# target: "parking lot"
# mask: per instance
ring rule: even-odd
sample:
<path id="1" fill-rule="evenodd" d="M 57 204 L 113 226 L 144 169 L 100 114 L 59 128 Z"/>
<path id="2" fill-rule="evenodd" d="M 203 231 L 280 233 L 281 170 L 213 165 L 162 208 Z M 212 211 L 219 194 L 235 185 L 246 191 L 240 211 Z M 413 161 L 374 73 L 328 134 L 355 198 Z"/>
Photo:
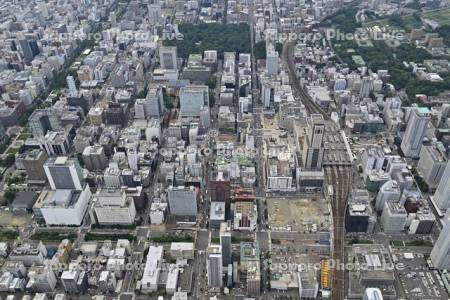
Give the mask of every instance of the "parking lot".
<path id="1" fill-rule="evenodd" d="M 405 252 L 395 251 L 394 255 L 397 261 L 397 274 L 404 292 L 407 299 L 449 299 L 449 296 L 446 290 L 443 282 L 437 270 L 429 270 L 426 260 L 426 256 L 422 253 L 412 252 Z"/>

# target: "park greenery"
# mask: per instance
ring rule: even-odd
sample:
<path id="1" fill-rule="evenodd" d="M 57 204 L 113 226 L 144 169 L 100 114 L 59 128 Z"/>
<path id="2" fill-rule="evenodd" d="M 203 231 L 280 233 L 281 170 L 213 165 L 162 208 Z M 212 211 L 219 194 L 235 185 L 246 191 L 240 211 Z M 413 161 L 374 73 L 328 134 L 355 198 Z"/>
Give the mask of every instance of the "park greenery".
<path id="1" fill-rule="evenodd" d="M 15 197 L 16 193 L 11 189 L 9 188 L 4 191 L 3 195 L 4 201 L 5 199 L 7 203 L 3 203 L 5 204 L 9 204 L 12 203 Z"/>
<path id="2" fill-rule="evenodd" d="M 404 90 L 411 101 L 415 101 L 415 95 L 420 94 L 424 94 L 430 96 L 435 96 L 449 88 L 450 84 L 450 77 L 444 77 L 443 82 L 432 82 L 419 79 L 412 73 L 412 69 L 405 67 L 403 62 L 416 62 L 420 63 L 425 60 L 433 58 L 429 52 L 408 42 L 402 42 L 396 47 L 389 47 L 384 40 L 371 40 L 372 45 L 358 45 L 357 40 L 340 40 L 332 39 L 335 50 L 340 59 L 347 64 L 350 68 L 355 69 L 360 66 L 354 60 L 355 57 L 361 57 L 364 61 L 366 66 L 374 71 L 383 70 L 388 70 L 391 76 L 390 82 L 398 89 Z M 354 33 L 357 29 L 367 25 L 356 21 L 355 16 L 358 8 L 351 8 L 343 11 L 325 20 L 322 25 L 336 29 L 343 33 Z M 405 17 L 394 15 L 380 21 L 380 25 L 386 25 L 407 31 L 414 27 L 420 22 L 420 15 L 416 13 Z M 450 26 L 443 26 L 437 30 L 439 34 L 444 37 L 446 43 L 450 46 Z"/>
<path id="3" fill-rule="evenodd" d="M 194 242 L 194 237 L 188 234 L 179 235 L 169 234 L 164 234 L 166 235 L 156 236 L 151 238 L 152 241 L 156 243 L 163 243 L 182 242 Z"/>
<path id="4" fill-rule="evenodd" d="M 219 59 L 223 57 L 223 52 L 250 53 L 250 35 L 249 26 L 246 24 L 226 24 L 212 23 L 210 24 L 202 23 L 197 25 L 189 24 L 179 24 L 179 30 L 185 36 L 182 40 L 173 39 L 164 41 L 165 46 L 177 46 L 178 56 L 185 58 L 194 53 L 202 54 L 206 50 L 217 50 Z"/>
<path id="5" fill-rule="evenodd" d="M 32 235 L 30 239 L 33 240 L 50 241 L 48 242 L 55 241 L 60 241 L 64 239 L 67 239 L 73 242 L 77 237 L 77 233 L 71 233 L 59 231 L 38 231 Z"/>
<path id="6" fill-rule="evenodd" d="M 176 97 L 173 96 L 168 94 L 167 92 L 164 92 L 163 96 L 164 106 L 168 109 L 176 108 L 174 104 L 178 101 L 176 101 Z"/>
<path id="7" fill-rule="evenodd" d="M 413 240 L 405 242 L 405 246 L 409 246 L 424 247 L 433 247 L 433 243 L 431 241 L 427 240 L 417 239 L 419 240 Z"/>
<path id="8" fill-rule="evenodd" d="M 231 240 L 233 244 L 238 244 L 242 242 L 253 242 L 254 240 L 253 238 L 249 237 L 242 237 L 232 236 L 232 238 Z M 212 237 L 211 239 L 211 243 L 217 244 L 220 243 L 220 238 L 218 237 Z M 276 240 L 274 239 L 271 240 L 273 241 L 271 242 L 276 243 Z"/>
<path id="9" fill-rule="evenodd" d="M 260 41 L 254 45 L 254 50 L 255 58 L 258 59 L 265 59 L 266 57 L 266 42 L 264 41 Z"/>
<path id="10" fill-rule="evenodd" d="M 256 59 L 266 59 L 266 41 L 260 41 L 254 45 L 254 54 Z M 276 51 L 281 55 L 283 47 L 283 44 L 281 43 L 276 43 L 275 46 L 275 51 Z"/>
<path id="11" fill-rule="evenodd" d="M 361 23 L 356 22 L 355 16 L 358 10 L 355 6 L 350 8 L 341 10 L 340 12 L 334 15 L 327 18 L 322 22 L 322 26 L 337 29 L 344 33 L 353 33 L 356 29 L 361 27 Z"/>
<path id="12" fill-rule="evenodd" d="M 107 233 L 92 233 L 90 232 L 85 235 L 85 241 L 102 241 L 107 240 L 116 241 L 119 239 L 126 239 L 132 242 L 135 238 L 135 236 L 131 234 L 123 233 L 124 234 L 118 233 L 109 234 Z"/>
<path id="13" fill-rule="evenodd" d="M 146 97 L 148 93 L 148 87 L 146 84 L 143 89 L 137 94 L 137 98 L 146 98 Z"/>
<path id="14" fill-rule="evenodd" d="M 433 245 L 434 244 L 430 241 L 428 240 L 419 239 L 415 240 L 408 241 L 396 240 L 392 240 L 390 241 L 393 246 L 398 247 L 432 247 Z"/>
<path id="15" fill-rule="evenodd" d="M 445 25 L 443 26 L 442 26 L 437 29 L 437 34 L 438 32 L 440 36 L 443 37 L 444 41 L 444 42 L 446 45 L 446 46 L 450 47 L 450 25 Z"/>
<path id="16" fill-rule="evenodd" d="M 5 136 L 3 140 L 1 141 L 0 146 L 0 153 L 4 153 L 5 151 L 11 143 L 12 141 L 12 140 L 9 136 Z"/>
<path id="17" fill-rule="evenodd" d="M 251 237 L 241 237 L 235 236 L 233 235 L 231 239 L 233 244 L 238 244 L 242 242 L 248 242 L 246 243 L 253 242 L 254 242 L 254 239 Z"/>
<path id="18" fill-rule="evenodd" d="M 26 174 L 22 173 L 21 174 L 17 176 L 13 176 L 6 178 L 6 183 L 8 186 L 16 184 L 21 184 L 25 182 L 25 175 Z"/>
<path id="19" fill-rule="evenodd" d="M 91 228 L 96 229 L 115 229 L 128 230 L 132 230 L 136 229 L 137 225 L 137 224 L 124 225 L 120 224 L 111 225 L 93 224 L 92 223 Z"/>
<path id="20" fill-rule="evenodd" d="M 13 154 L 8 154 L 5 158 L 1 159 L 0 160 L 0 167 L 7 168 L 11 167 L 15 162 L 15 155 Z"/>
<path id="21" fill-rule="evenodd" d="M 417 169 L 413 167 L 411 171 L 417 184 L 417 185 L 421 192 L 425 193 L 429 192 L 429 186 L 422 177 L 417 171 Z"/>
<path id="22" fill-rule="evenodd" d="M 14 240 L 19 236 L 19 232 L 18 231 L 10 230 L 1 230 L 0 233 L 0 241 L 3 241 Z"/>

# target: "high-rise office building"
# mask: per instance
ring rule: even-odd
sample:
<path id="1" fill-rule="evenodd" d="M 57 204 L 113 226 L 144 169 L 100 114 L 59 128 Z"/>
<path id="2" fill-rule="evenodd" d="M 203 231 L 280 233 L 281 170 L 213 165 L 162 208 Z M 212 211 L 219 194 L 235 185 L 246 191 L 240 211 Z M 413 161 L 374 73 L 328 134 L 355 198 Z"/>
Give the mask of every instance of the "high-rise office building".
<path id="1" fill-rule="evenodd" d="M 373 80 L 372 78 L 368 76 L 364 76 L 362 79 L 360 90 L 360 99 L 363 99 L 369 97 L 370 93 L 373 89 Z"/>
<path id="2" fill-rule="evenodd" d="M 102 146 L 98 145 L 92 145 L 94 146 L 89 146 L 85 148 L 82 154 L 84 165 L 85 163 L 85 168 L 90 171 L 100 170 L 104 170 L 107 166 L 107 162 L 105 154 L 104 149 Z"/>
<path id="3" fill-rule="evenodd" d="M 38 2 L 37 6 L 38 6 L 39 11 L 46 20 L 49 16 L 48 10 L 47 3 L 46 4 L 43 0 L 42 2 Z"/>
<path id="4" fill-rule="evenodd" d="M 178 69 L 177 64 L 177 48 L 175 47 L 166 47 L 162 46 L 159 50 L 159 54 L 160 64 L 161 69 L 176 70 Z"/>
<path id="5" fill-rule="evenodd" d="M 20 47 L 21 51 L 22 54 L 25 61 L 25 62 L 30 63 L 33 59 L 34 57 L 33 52 L 28 41 L 26 37 L 23 36 L 18 39 L 18 43 Z"/>
<path id="6" fill-rule="evenodd" d="M 119 103 L 109 102 L 105 113 L 106 123 L 109 125 L 118 125 L 122 126 L 126 124 L 128 112 L 128 104 L 123 103 Z"/>
<path id="7" fill-rule="evenodd" d="M 361 161 L 363 170 L 363 176 L 364 180 L 367 180 L 367 177 L 374 172 L 381 171 L 385 164 L 385 155 L 381 146 L 377 145 L 372 145 L 367 147 L 366 148 L 362 155 Z"/>
<path id="8" fill-rule="evenodd" d="M 260 283 L 261 279 L 260 264 L 260 257 L 261 251 L 258 242 L 240 242 L 240 273 L 241 278 L 245 278 L 247 285 L 247 295 L 249 296 L 258 297 L 260 292 Z"/>
<path id="9" fill-rule="evenodd" d="M 421 107 L 417 108 L 412 108 L 409 118 L 405 133 L 402 140 L 401 147 L 405 157 L 417 158 L 419 156 L 422 145 L 423 139 L 426 133 L 427 128 L 430 118 L 430 110 L 425 107 Z"/>
<path id="10" fill-rule="evenodd" d="M 138 170 L 138 150 L 136 146 L 135 145 L 128 147 L 126 150 L 127 157 L 129 168 L 133 170 Z"/>
<path id="11" fill-rule="evenodd" d="M 152 25 L 158 24 L 161 20 L 161 5 L 157 4 L 150 4 L 146 7 L 148 8 L 149 19 L 149 23 Z"/>
<path id="12" fill-rule="evenodd" d="M 60 131 L 62 128 L 61 123 L 55 111 L 51 107 L 46 109 L 36 109 L 30 116 L 28 120 L 28 125 L 34 137 L 40 137 L 44 136 L 49 131 Z"/>
<path id="13" fill-rule="evenodd" d="M 67 78 L 66 79 L 69 92 L 69 96 L 72 97 L 76 97 L 78 96 L 78 92 L 76 86 L 74 78 L 71 76 L 67 76 Z"/>
<path id="14" fill-rule="evenodd" d="M 60 279 L 65 292 L 68 293 L 76 293 L 78 292 L 78 288 L 77 284 L 80 273 L 80 271 L 75 268 L 73 269 L 75 270 L 67 270 L 62 273 Z"/>
<path id="15" fill-rule="evenodd" d="M 209 91 L 207 86 L 187 86 L 181 88 L 179 96 L 180 98 L 180 115 L 183 117 L 199 117 L 201 111 L 203 107 L 209 107 Z"/>
<path id="16" fill-rule="evenodd" d="M 45 182 L 47 179 L 46 174 L 44 170 L 44 165 L 48 158 L 48 157 L 45 151 L 39 149 L 30 150 L 26 155 L 23 160 L 23 164 L 25 168 L 28 178 L 29 182 Z"/>
<path id="17" fill-rule="evenodd" d="M 64 156 L 69 153 L 72 146 L 72 141 L 67 131 L 61 131 L 55 132 L 50 130 L 44 137 L 43 145 L 49 156 Z"/>
<path id="18" fill-rule="evenodd" d="M 445 223 L 442 229 L 436 242 L 435 243 L 431 252 L 430 257 L 434 267 L 439 269 L 446 270 L 450 269 L 450 214 L 445 215 Z"/>
<path id="19" fill-rule="evenodd" d="M 308 123 L 307 134 L 304 140 L 303 151 L 303 165 L 304 169 L 311 169 L 316 170 L 322 168 L 323 158 L 324 154 L 323 137 L 325 130 L 325 125 L 324 120 L 322 115 L 318 114 L 311 114 L 310 118 Z"/>
<path id="20" fill-rule="evenodd" d="M 420 152 L 420 159 L 417 166 L 417 169 L 428 185 L 433 189 L 437 187 L 441 179 L 447 164 L 447 159 L 445 146 L 441 143 L 434 143 L 430 145 L 423 146 Z"/>
<path id="21" fill-rule="evenodd" d="M 116 11 L 114 11 L 110 13 L 109 18 L 110 22 L 112 27 L 115 27 L 117 24 L 117 16 L 115 12 Z"/>
<path id="22" fill-rule="evenodd" d="M 197 216 L 197 192 L 194 187 L 187 187 L 181 186 L 179 187 L 170 187 L 168 191 L 168 199 L 170 212 L 172 215 L 183 216 Z"/>
<path id="23" fill-rule="evenodd" d="M 222 250 L 220 245 L 210 245 L 207 250 L 207 268 L 208 284 L 209 288 L 221 288 L 223 285 L 222 275 L 223 271 Z"/>
<path id="24" fill-rule="evenodd" d="M 145 118 L 150 118 L 154 117 L 158 118 L 162 116 L 163 115 L 165 111 L 163 95 L 163 91 L 161 86 L 149 86 L 143 107 L 144 111 L 144 114 Z"/>
<path id="25" fill-rule="evenodd" d="M 279 56 L 278 52 L 274 51 L 271 51 L 267 53 L 266 62 L 266 68 L 269 75 L 277 75 L 279 70 Z"/>
<path id="26" fill-rule="evenodd" d="M 442 209 L 443 210 L 447 210 L 450 206 L 450 164 L 448 161 L 444 171 L 438 186 L 434 195 L 433 199 L 438 208 Z"/>
<path id="27" fill-rule="evenodd" d="M 383 210 L 381 217 L 381 223 L 383 227 L 384 232 L 391 234 L 399 233 L 404 231 L 407 220 L 408 215 L 403 205 L 398 202 L 385 202 Z"/>
<path id="28" fill-rule="evenodd" d="M 46 174 L 52 190 L 60 189 L 71 190 L 83 190 L 83 179 L 82 170 L 77 160 L 75 159 L 70 159 L 64 156 L 60 156 L 62 157 L 50 158 L 44 165 L 44 169 Z"/>
<path id="29" fill-rule="evenodd" d="M 230 229 L 227 223 L 226 222 L 222 222 L 220 226 L 220 243 L 222 251 L 223 266 L 226 267 L 230 264 L 232 263 L 232 234 Z"/>
<path id="30" fill-rule="evenodd" d="M 258 297 L 260 296 L 261 288 L 261 277 L 260 262 L 258 261 L 252 261 L 254 262 L 249 262 L 247 268 L 246 273 L 247 295 L 251 297 Z"/>
<path id="31" fill-rule="evenodd" d="M 92 209 L 90 214 L 92 222 L 104 225 L 130 225 L 134 223 L 136 215 L 136 210 L 132 196 L 128 198 L 124 189 L 100 189 L 92 198 Z"/>

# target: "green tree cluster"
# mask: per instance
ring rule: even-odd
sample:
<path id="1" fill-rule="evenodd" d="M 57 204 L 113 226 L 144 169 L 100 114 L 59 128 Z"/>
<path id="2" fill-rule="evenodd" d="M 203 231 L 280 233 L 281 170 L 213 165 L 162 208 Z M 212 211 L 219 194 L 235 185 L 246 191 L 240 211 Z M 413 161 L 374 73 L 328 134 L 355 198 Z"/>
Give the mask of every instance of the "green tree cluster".
<path id="1" fill-rule="evenodd" d="M 201 54 L 206 50 L 217 50 L 219 58 L 223 58 L 223 52 L 250 53 L 250 33 L 248 24 L 226 24 L 214 23 L 208 24 L 202 23 L 197 25 L 191 24 L 180 24 L 179 29 L 184 36 L 182 40 L 173 39 L 164 41 L 164 44 L 168 46 L 177 46 L 178 55 L 186 59 L 190 54 L 197 53 Z"/>

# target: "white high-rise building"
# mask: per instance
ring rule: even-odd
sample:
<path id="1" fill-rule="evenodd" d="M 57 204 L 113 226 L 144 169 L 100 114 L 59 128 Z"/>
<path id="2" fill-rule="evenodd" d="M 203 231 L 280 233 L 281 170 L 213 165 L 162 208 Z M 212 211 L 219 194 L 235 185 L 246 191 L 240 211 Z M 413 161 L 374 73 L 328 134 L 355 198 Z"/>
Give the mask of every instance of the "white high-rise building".
<path id="1" fill-rule="evenodd" d="M 407 220 L 407 213 L 404 207 L 398 202 L 385 202 L 383 210 L 381 217 L 381 224 L 382 222 L 384 232 L 390 234 L 402 232 L 404 230 Z"/>
<path id="2" fill-rule="evenodd" d="M 370 93 L 373 89 L 373 80 L 368 76 L 364 76 L 361 83 L 360 94 L 360 99 L 362 99 L 368 97 L 369 97 Z"/>
<path id="3" fill-rule="evenodd" d="M 23 102 L 25 106 L 28 106 L 32 104 L 33 100 L 33 98 L 29 90 L 28 89 L 24 89 L 19 91 L 19 99 Z"/>
<path id="4" fill-rule="evenodd" d="M 146 103 L 146 99 L 136 99 L 134 107 L 135 113 L 134 119 L 145 119 L 146 117 L 144 107 Z"/>
<path id="5" fill-rule="evenodd" d="M 402 140 L 401 147 L 405 157 L 417 158 L 419 156 L 422 145 L 423 139 L 426 133 L 427 128 L 430 118 L 430 112 L 428 108 L 424 107 L 419 107 L 417 108 L 412 108 L 409 118 L 406 130 Z"/>
<path id="6" fill-rule="evenodd" d="M 158 118 L 162 116 L 164 114 L 165 110 L 164 104 L 163 91 L 161 86 L 149 86 L 146 98 L 145 97 L 144 110 L 145 118 Z"/>
<path id="7" fill-rule="evenodd" d="M 44 18 L 47 19 L 49 16 L 47 5 L 44 1 L 40 2 L 39 1 L 38 6 L 39 10 Z"/>
<path id="8" fill-rule="evenodd" d="M 424 179 L 429 186 L 433 189 L 437 187 L 441 179 L 447 164 L 447 159 L 445 146 L 441 143 L 435 143 L 435 144 L 423 146 L 420 152 L 420 159 L 417 166 L 417 169 Z"/>
<path id="9" fill-rule="evenodd" d="M 133 199 L 131 197 L 127 197 L 124 189 L 100 189 L 92 198 L 93 207 L 91 213 L 91 219 L 97 223 L 103 225 L 130 225 L 134 223 L 136 215 L 136 211 Z"/>
<path id="10" fill-rule="evenodd" d="M 34 214 L 36 218 L 43 218 L 46 224 L 51 226 L 52 225 L 65 226 L 72 225 L 79 226 L 81 225 L 87 210 L 91 193 L 88 185 L 86 185 L 82 191 L 67 189 L 45 190 L 39 195 L 38 199 L 33 207 Z"/>
<path id="11" fill-rule="evenodd" d="M 177 48 L 175 47 L 169 47 L 161 46 L 159 50 L 160 68 L 163 69 L 174 70 L 178 70 L 177 63 Z"/>
<path id="12" fill-rule="evenodd" d="M 448 161 L 438 186 L 434 195 L 433 199 L 438 208 L 442 210 L 447 210 L 450 206 L 450 164 Z"/>
<path id="13" fill-rule="evenodd" d="M 106 187 L 109 188 L 119 188 L 121 185 L 120 177 L 121 171 L 118 167 L 117 164 L 110 163 L 109 167 L 105 170 L 103 178 Z"/>
<path id="14" fill-rule="evenodd" d="M 157 4 L 150 4 L 146 7 L 148 8 L 149 20 L 150 24 L 153 25 L 157 24 L 160 22 L 162 14 L 161 13 L 161 5 Z"/>
<path id="15" fill-rule="evenodd" d="M 141 291 L 144 293 L 149 293 L 154 292 L 158 290 L 158 282 L 159 282 L 162 269 L 163 251 L 163 246 L 150 246 L 148 253 L 146 262 L 145 267 L 141 281 Z"/>
<path id="16" fill-rule="evenodd" d="M 272 52 L 267 52 L 266 59 L 266 68 L 269 75 L 277 75 L 279 70 L 279 56 L 278 52 L 274 51 L 270 51 Z"/>
<path id="17" fill-rule="evenodd" d="M 252 103 L 252 99 L 250 95 L 246 97 L 240 97 L 239 100 L 239 113 L 242 114 L 246 113 L 250 111 L 251 103 Z"/>
<path id="18" fill-rule="evenodd" d="M 135 148 L 137 147 L 127 148 L 127 156 L 128 162 L 130 169 L 134 170 L 138 170 L 138 150 Z"/>
<path id="19" fill-rule="evenodd" d="M 381 146 L 375 145 L 373 146 L 368 146 L 365 150 L 362 156 L 363 177 L 364 177 L 365 181 L 369 175 L 373 172 L 375 171 L 379 171 L 383 168 L 385 160 L 385 156 Z"/>
<path id="20" fill-rule="evenodd" d="M 430 258 L 435 268 L 446 270 L 450 269 L 450 214 L 447 214 L 444 221 L 445 223 L 443 227 L 437 240 L 434 245 L 430 255 Z"/>
<path id="21" fill-rule="evenodd" d="M 69 96 L 73 97 L 77 97 L 78 96 L 78 92 L 76 86 L 74 78 L 71 76 L 67 76 L 66 81 L 67 81 L 67 85 L 69 90 Z"/>
<path id="22" fill-rule="evenodd" d="M 208 247 L 207 266 L 208 286 L 211 288 L 221 288 L 223 285 L 222 275 L 223 271 L 222 252 L 220 245 L 211 245 Z"/>
<path id="23" fill-rule="evenodd" d="M 386 202 L 398 202 L 400 198 L 401 194 L 400 186 L 399 185 L 397 181 L 393 180 L 389 180 L 381 186 L 378 192 L 376 199 L 375 207 L 376 211 L 380 211 L 379 212 L 383 210 Z"/>
<path id="24" fill-rule="evenodd" d="M 109 16 L 110 20 L 111 26 L 114 27 L 117 25 L 117 16 L 115 12 L 114 11 L 110 13 L 110 18 Z"/>

